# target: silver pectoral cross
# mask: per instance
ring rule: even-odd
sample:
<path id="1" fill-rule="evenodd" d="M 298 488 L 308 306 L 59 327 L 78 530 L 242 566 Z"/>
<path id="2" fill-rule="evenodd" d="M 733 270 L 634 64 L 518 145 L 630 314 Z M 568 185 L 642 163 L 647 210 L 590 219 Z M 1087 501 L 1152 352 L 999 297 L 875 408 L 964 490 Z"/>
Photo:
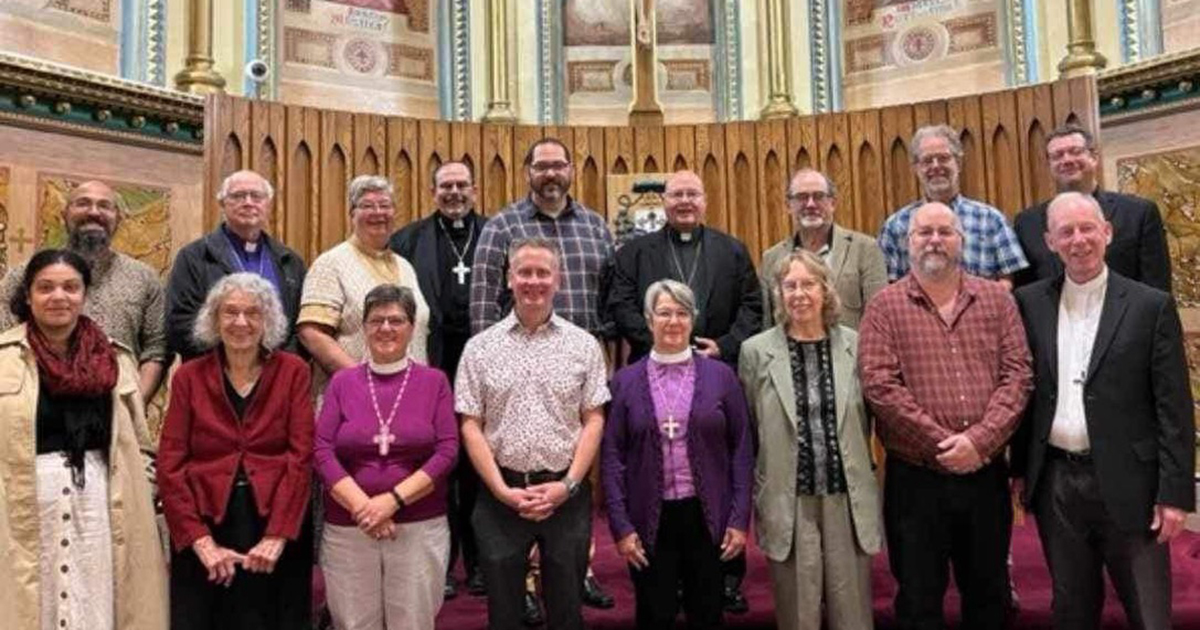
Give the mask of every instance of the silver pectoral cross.
<path id="1" fill-rule="evenodd" d="M 676 437 L 676 432 L 681 426 L 672 416 L 668 416 L 667 421 L 663 423 L 662 428 L 667 434 L 669 440 L 674 440 Z"/>
<path id="2" fill-rule="evenodd" d="M 461 285 L 465 283 L 466 275 L 470 273 L 470 268 L 466 266 L 462 260 L 459 260 L 458 264 L 452 268 L 452 272 L 457 276 L 457 283 Z"/>
<path id="3" fill-rule="evenodd" d="M 395 442 L 396 438 L 389 430 L 389 428 L 385 426 L 379 426 L 379 433 L 372 438 L 373 442 L 377 444 L 378 446 L 380 456 L 387 456 L 390 450 L 390 445 Z"/>

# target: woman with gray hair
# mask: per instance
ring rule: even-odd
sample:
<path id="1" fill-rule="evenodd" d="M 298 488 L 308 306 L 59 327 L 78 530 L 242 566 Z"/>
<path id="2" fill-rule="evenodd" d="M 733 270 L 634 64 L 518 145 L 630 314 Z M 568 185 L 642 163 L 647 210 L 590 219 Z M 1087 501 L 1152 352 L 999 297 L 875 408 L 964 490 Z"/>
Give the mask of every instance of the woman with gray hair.
<path id="1" fill-rule="evenodd" d="M 755 472 L 755 506 L 758 544 L 768 558 L 778 627 L 785 630 L 821 630 L 823 608 L 830 630 L 862 630 L 872 628 L 870 555 L 879 552 L 881 539 L 879 494 L 869 448 L 870 425 L 856 374 L 857 332 L 838 324 L 839 303 L 830 272 L 820 257 L 806 250 L 796 250 L 781 261 L 773 281 L 778 325 L 745 341 L 740 352 L 739 371 L 756 423 L 759 447 Z"/>
<path id="2" fill-rule="evenodd" d="M 408 288 L 412 291 L 416 307 L 408 356 L 421 363 L 427 363 L 426 339 L 428 335 L 430 311 L 420 290 L 415 270 L 410 262 L 388 249 L 388 242 L 395 226 L 395 209 L 392 186 L 387 179 L 377 176 L 358 176 L 349 185 L 349 198 L 351 233 L 346 240 L 320 255 L 313 263 L 305 279 L 297 324 L 299 339 L 322 368 L 316 375 L 318 391 L 322 390 L 329 376 L 341 369 L 356 365 L 365 358 L 366 350 L 361 306 L 367 293 L 380 284 L 392 284 Z"/>
<path id="3" fill-rule="evenodd" d="M 276 350 L 287 338 L 287 320 L 272 283 L 255 273 L 236 273 L 220 279 L 209 292 L 194 325 L 194 341 L 209 352 L 180 366 L 174 376 L 158 457 L 158 483 L 173 547 L 170 581 L 171 628 L 204 630 L 234 628 L 290 629 L 310 626 L 311 566 L 310 524 L 306 522 L 314 419 L 310 395 L 309 366 L 294 354 Z"/>
<path id="4" fill-rule="evenodd" d="M 441 605 L 451 540 L 447 516 L 447 479 L 458 455 L 458 429 L 449 382 L 442 371 L 411 361 L 408 350 L 417 310 L 414 294 L 409 288 L 386 284 L 368 291 L 362 306 L 368 361 L 339 371 L 330 381 L 316 428 L 315 468 L 326 488 L 321 560 L 334 627 L 344 630 L 433 630 L 434 620 Z"/>
<path id="5" fill-rule="evenodd" d="M 691 343 L 696 310 L 694 294 L 684 283 L 663 279 L 648 286 L 644 304 L 653 344 L 650 355 L 616 372 L 610 386 L 612 398 L 601 447 L 601 472 L 607 501 L 609 524 L 620 555 L 629 565 L 635 589 L 637 628 L 647 630 L 674 627 L 680 591 L 689 628 L 720 628 L 723 621 L 723 583 L 721 563 L 744 552 L 750 510 L 753 452 L 746 400 L 734 371 L 723 363 L 694 352 Z"/>

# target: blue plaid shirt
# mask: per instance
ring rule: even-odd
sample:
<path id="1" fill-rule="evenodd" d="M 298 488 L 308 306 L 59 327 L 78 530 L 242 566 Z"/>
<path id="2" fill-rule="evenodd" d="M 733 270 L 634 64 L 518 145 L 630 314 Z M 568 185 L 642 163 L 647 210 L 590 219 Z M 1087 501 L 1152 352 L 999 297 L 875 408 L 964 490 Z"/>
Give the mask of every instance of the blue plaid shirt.
<path id="1" fill-rule="evenodd" d="M 598 214 L 572 199 L 556 219 L 542 213 L 527 197 L 506 207 L 486 224 L 480 234 L 471 273 L 470 316 L 472 333 L 477 334 L 503 318 L 511 308 L 511 293 L 507 286 L 507 257 L 509 245 L 516 239 L 538 236 L 557 241 L 563 257 L 561 285 L 554 299 L 554 313 L 596 336 L 606 335 L 606 323 L 603 314 L 603 277 L 614 251 L 614 240 L 604 219 Z"/>
<path id="2" fill-rule="evenodd" d="M 992 280 L 1008 275 L 1029 266 L 1015 233 L 1002 213 L 997 209 L 982 202 L 958 195 L 948 204 L 961 221 L 965 235 L 962 256 L 962 266 L 970 274 Z M 918 200 L 897 210 L 884 223 L 877 239 L 884 256 L 890 281 L 896 281 L 908 273 L 910 265 L 907 241 L 911 215 L 926 201 Z"/>

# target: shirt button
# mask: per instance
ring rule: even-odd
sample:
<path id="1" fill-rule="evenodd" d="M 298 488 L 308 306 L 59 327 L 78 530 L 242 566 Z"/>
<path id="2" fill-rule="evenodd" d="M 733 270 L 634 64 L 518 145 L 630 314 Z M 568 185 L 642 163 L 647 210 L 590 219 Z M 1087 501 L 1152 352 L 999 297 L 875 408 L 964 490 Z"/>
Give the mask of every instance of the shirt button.
<path id="1" fill-rule="evenodd" d="M 64 600 L 66 600 L 68 597 L 68 593 L 64 591 L 60 593 L 60 598 Z"/>
<path id="2" fill-rule="evenodd" d="M 62 565 L 60 568 L 61 573 L 65 574 L 69 572 L 69 567 L 66 565 Z"/>
<path id="3" fill-rule="evenodd" d="M 70 517 L 71 518 L 69 513 L 63 513 L 62 518 L 63 522 L 70 521 Z"/>
<path id="4" fill-rule="evenodd" d="M 61 546 L 65 548 L 69 546 L 69 540 L 65 538 L 61 540 Z"/>
<path id="5" fill-rule="evenodd" d="M 65 487 L 62 489 L 62 493 L 65 497 L 66 496 L 70 494 L 70 491 L 69 487 Z"/>

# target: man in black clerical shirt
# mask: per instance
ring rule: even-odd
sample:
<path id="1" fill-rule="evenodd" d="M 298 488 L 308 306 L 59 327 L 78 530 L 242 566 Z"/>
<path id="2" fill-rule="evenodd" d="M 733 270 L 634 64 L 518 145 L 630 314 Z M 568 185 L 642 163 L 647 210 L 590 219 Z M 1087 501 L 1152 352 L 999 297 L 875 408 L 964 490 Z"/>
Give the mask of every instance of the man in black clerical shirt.
<path id="1" fill-rule="evenodd" d="M 671 279 L 686 283 L 694 292 L 699 313 L 695 320 L 693 344 L 699 353 L 730 363 L 736 369 L 739 350 L 743 341 L 761 330 L 762 298 L 759 282 L 747 248 L 737 239 L 714 228 L 703 225 L 706 203 L 703 182 L 694 172 L 684 170 L 672 174 L 668 179 L 664 196 L 667 225 L 660 231 L 638 237 L 621 247 L 615 255 L 612 282 L 607 306 L 619 333 L 631 346 L 631 363 L 648 353 L 653 343 L 643 309 L 646 288 L 658 280 Z M 745 613 L 748 607 L 741 591 L 741 582 L 745 574 L 745 554 L 724 563 L 725 583 L 725 610 L 734 613 Z"/>
<path id="2" fill-rule="evenodd" d="M 1095 197 L 1112 229 L 1112 235 L 1106 251 L 1105 262 L 1109 268 L 1128 278 L 1171 293 L 1171 267 L 1163 222 L 1157 205 L 1151 200 L 1132 195 L 1103 190 L 1096 179 L 1099 162 L 1096 144 L 1092 135 L 1084 128 L 1068 125 L 1055 130 L 1047 137 L 1045 148 L 1051 173 L 1059 193 L 1078 192 Z M 1015 285 L 1020 286 L 1042 279 L 1062 276 L 1064 272 L 1063 262 L 1046 246 L 1048 200 L 1019 212 L 1014 221 L 1014 229 L 1031 265 L 1015 275 Z"/>
<path id="3" fill-rule="evenodd" d="M 471 169 L 463 162 L 445 162 L 433 174 L 432 192 L 436 213 L 426 218 L 409 224 L 392 236 L 389 247 L 413 265 L 417 273 L 419 286 L 430 307 L 430 333 L 428 339 L 428 354 L 431 365 L 441 369 L 453 383 L 464 347 L 470 335 L 469 304 L 471 281 L 470 275 L 478 237 L 487 219 L 475 212 L 476 192 Z M 450 573 L 461 548 L 467 579 L 467 589 L 473 595 L 483 595 L 485 587 L 477 563 L 477 548 L 469 518 L 479 489 L 479 481 L 468 458 L 462 455 L 450 481 L 449 516 L 452 534 L 451 555 L 445 590 L 446 598 L 455 597 L 457 586 Z"/>

